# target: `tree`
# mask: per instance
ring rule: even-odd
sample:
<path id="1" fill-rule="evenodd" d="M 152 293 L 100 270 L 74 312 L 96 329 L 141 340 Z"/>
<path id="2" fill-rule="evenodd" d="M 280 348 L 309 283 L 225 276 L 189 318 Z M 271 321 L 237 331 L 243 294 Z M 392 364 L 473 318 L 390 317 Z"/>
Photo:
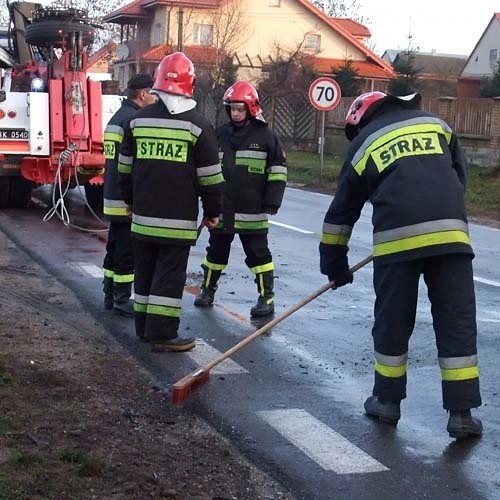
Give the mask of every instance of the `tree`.
<path id="1" fill-rule="evenodd" d="M 311 3 L 322 10 L 328 15 L 332 17 L 346 18 L 350 18 L 361 22 L 363 18 L 359 14 L 359 10 L 360 6 L 358 0 L 351 0 L 347 2 L 343 0 L 312 0 Z"/>
<path id="2" fill-rule="evenodd" d="M 342 96 L 347 97 L 353 97 L 359 95 L 361 91 L 361 84 L 358 78 L 358 72 L 354 69 L 352 60 L 345 59 L 343 66 L 333 67 L 332 70 L 332 75 L 341 88 Z"/>
<path id="3" fill-rule="evenodd" d="M 309 55 L 302 52 L 302 48 L 304 39 L 295 48 L 291 49 L 283 48 L 279 43 L 275 43 L 273 51 L 269 57 L 270 63 L 265 65 L 262 70 L 270 76 L 259 84 L 259 89 L 266 94 L 275 96 L 287 94 L 293 92 L 306 92 L 311 82 L 315 79 L 317 75 L 308 63 Z"/>
<path id="4" fill-rule="evenodd" d="M 396 57 L 392 65 L 398 76 L 389 82 L 388 89 L 389 93 L 396 95 L 407 95 L 418 91 L 420 87 L 420 83 L 418 79 L 419 69 L 415 67 L 415 57 L 419 49 L 412 46 L 412 35 L 408 34 L 408 47 L 399 53 Z"/>
<path id="5" fill-rule="evenodd" d="M 491 97 L 496 97 L 500 96 L 500 62 L 497 62 L 493 67 L 493 73 L 491 77 L 485 77 L 481 80 L 480 93 L 480 97 L 488 98 Z"/>

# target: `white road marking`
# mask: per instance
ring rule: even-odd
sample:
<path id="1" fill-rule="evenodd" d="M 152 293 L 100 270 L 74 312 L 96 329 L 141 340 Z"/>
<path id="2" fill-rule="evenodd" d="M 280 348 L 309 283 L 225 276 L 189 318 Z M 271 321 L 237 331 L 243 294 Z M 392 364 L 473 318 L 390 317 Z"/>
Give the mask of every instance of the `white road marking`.
<path id="1" fill-rule="evenodd" d="M 193 350 L 186 353 L 190 358 L 200 366 L 202 366 L 221 355 L 221 352 L 217 350 L 201 339 L 196 339 L 196 348 Z M 248 373 L 248 371 L 244 368 L 229 358 L 212 368 L 211 373 L 220 375 L 227 374 L 235 374 Z"/>
<path id="2" fill-rule="evenodd" d="M 70 264 L 70 266 L 75 268 L 81 272 L 95 278 L 103 278 L 103 269 L 94 264 L 83 262 L 75 262 Z"/>
<path id="3" fill-rule="evenodd" d="M 288 229 L 305 234 L 314 234 L 314 232 L 312 231 L 306 230 L 282 223 L 276 221 L 270 220 L 269 221 L 270 224 L 274 225 Z"/>
<path id="4" fill-rule="evenodd" d="M 474 281 L 484 284 L 496 287 L 500 287 L 500 282 L 495 281 L 484 278 L 478 277 L 479 276 L 474 276 Z"/>
<path id="5" fill-rule="evenodd" d="M 366 453 L 355 446 L 342 436 L 302 409 L 286 409 L 283 410 L 259 411 L 258 415 L 297 447 L 310 458 L 319 464 L 323 469 L 333 471 L 339 474 L 368 473 L 385 471 L 390 470 Z"/>

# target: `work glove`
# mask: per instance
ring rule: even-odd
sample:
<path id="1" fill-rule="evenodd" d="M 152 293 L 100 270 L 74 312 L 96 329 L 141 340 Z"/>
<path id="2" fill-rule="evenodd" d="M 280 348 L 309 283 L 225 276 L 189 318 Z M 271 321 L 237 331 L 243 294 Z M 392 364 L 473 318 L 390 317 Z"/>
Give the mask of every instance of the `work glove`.
<path id="1" fill-rule="evenodd" d="M 337 272 L 334 274 L 329 274 L 328 276 L 329 282 L 333 281 L 336 283 L 332 287 L 332 291 L 347 284 L 351 284 L 353 281 L 353 273 L 348 269 L 344 269 L 344 270 Z"/>

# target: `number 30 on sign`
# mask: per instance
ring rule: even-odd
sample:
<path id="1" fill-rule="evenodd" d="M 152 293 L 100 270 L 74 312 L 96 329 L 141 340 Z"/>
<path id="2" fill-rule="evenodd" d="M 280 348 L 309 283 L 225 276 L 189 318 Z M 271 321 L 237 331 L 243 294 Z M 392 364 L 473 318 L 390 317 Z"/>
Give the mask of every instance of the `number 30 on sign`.
<path id="1" fill-rule="evenodd" d="M 309 99 L 312 105 L 317 109 L 321 111 L 327 111 L 331 110 L 337 106 L 341 97 L 341 91 L 340 87 L 336 81 L 327 77 L 322 77 L 315 80 L 309 87 Z"/>

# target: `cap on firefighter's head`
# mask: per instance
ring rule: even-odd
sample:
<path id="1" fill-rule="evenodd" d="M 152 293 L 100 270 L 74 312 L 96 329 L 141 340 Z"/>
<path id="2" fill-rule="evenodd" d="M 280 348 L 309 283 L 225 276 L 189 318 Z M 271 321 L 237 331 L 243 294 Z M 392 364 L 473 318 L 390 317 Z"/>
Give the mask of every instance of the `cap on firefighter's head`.
<path id="1" fill-rule="evenodd" d="M 259 98 L 256 88 L 248 81 L 238 81 L 229 87 L 223 95 L 223 102 L 230 117 L 230 105 L 233 103 L 244 103 L 251 117 L 263 122 L 266 123 L 262 113 L 262 110 L 260 105 Z"/>
<path id="2" fill-rule="evenodd" d="M 396 103 L 400 106 L 407 108 L 415 109 L 419 107 L 421 100 L 421 95 L 417 93 L 404 96 L 392 96 L 379 91 L 373 91 L 362 94 L 355 99 L 348 110 L 345 122 L 345 136 L 351 141 L 358 135 L 359 129 L 368 123 L 374 114 L 381 105 L 386 102 L 392 102 Z"/>
<path id="3" fill-rule="evenodd" d="M 188 97 L 192 97 L 194 92 L 195 73 L 192 61 L 182 52 L 175 52 L 164 57 L 155 71 L 155 79 L 153 89 L 169 93 Z"/>
<path id="4" fill-rule="evenodd" d="M 143 73 L 138 73 L 129 80 L 127 84 L 127 89 L 136 90 L 140 90 L 149 88 L 150 89 L 152 88 L 154 81 L 151 75 Z"/>

